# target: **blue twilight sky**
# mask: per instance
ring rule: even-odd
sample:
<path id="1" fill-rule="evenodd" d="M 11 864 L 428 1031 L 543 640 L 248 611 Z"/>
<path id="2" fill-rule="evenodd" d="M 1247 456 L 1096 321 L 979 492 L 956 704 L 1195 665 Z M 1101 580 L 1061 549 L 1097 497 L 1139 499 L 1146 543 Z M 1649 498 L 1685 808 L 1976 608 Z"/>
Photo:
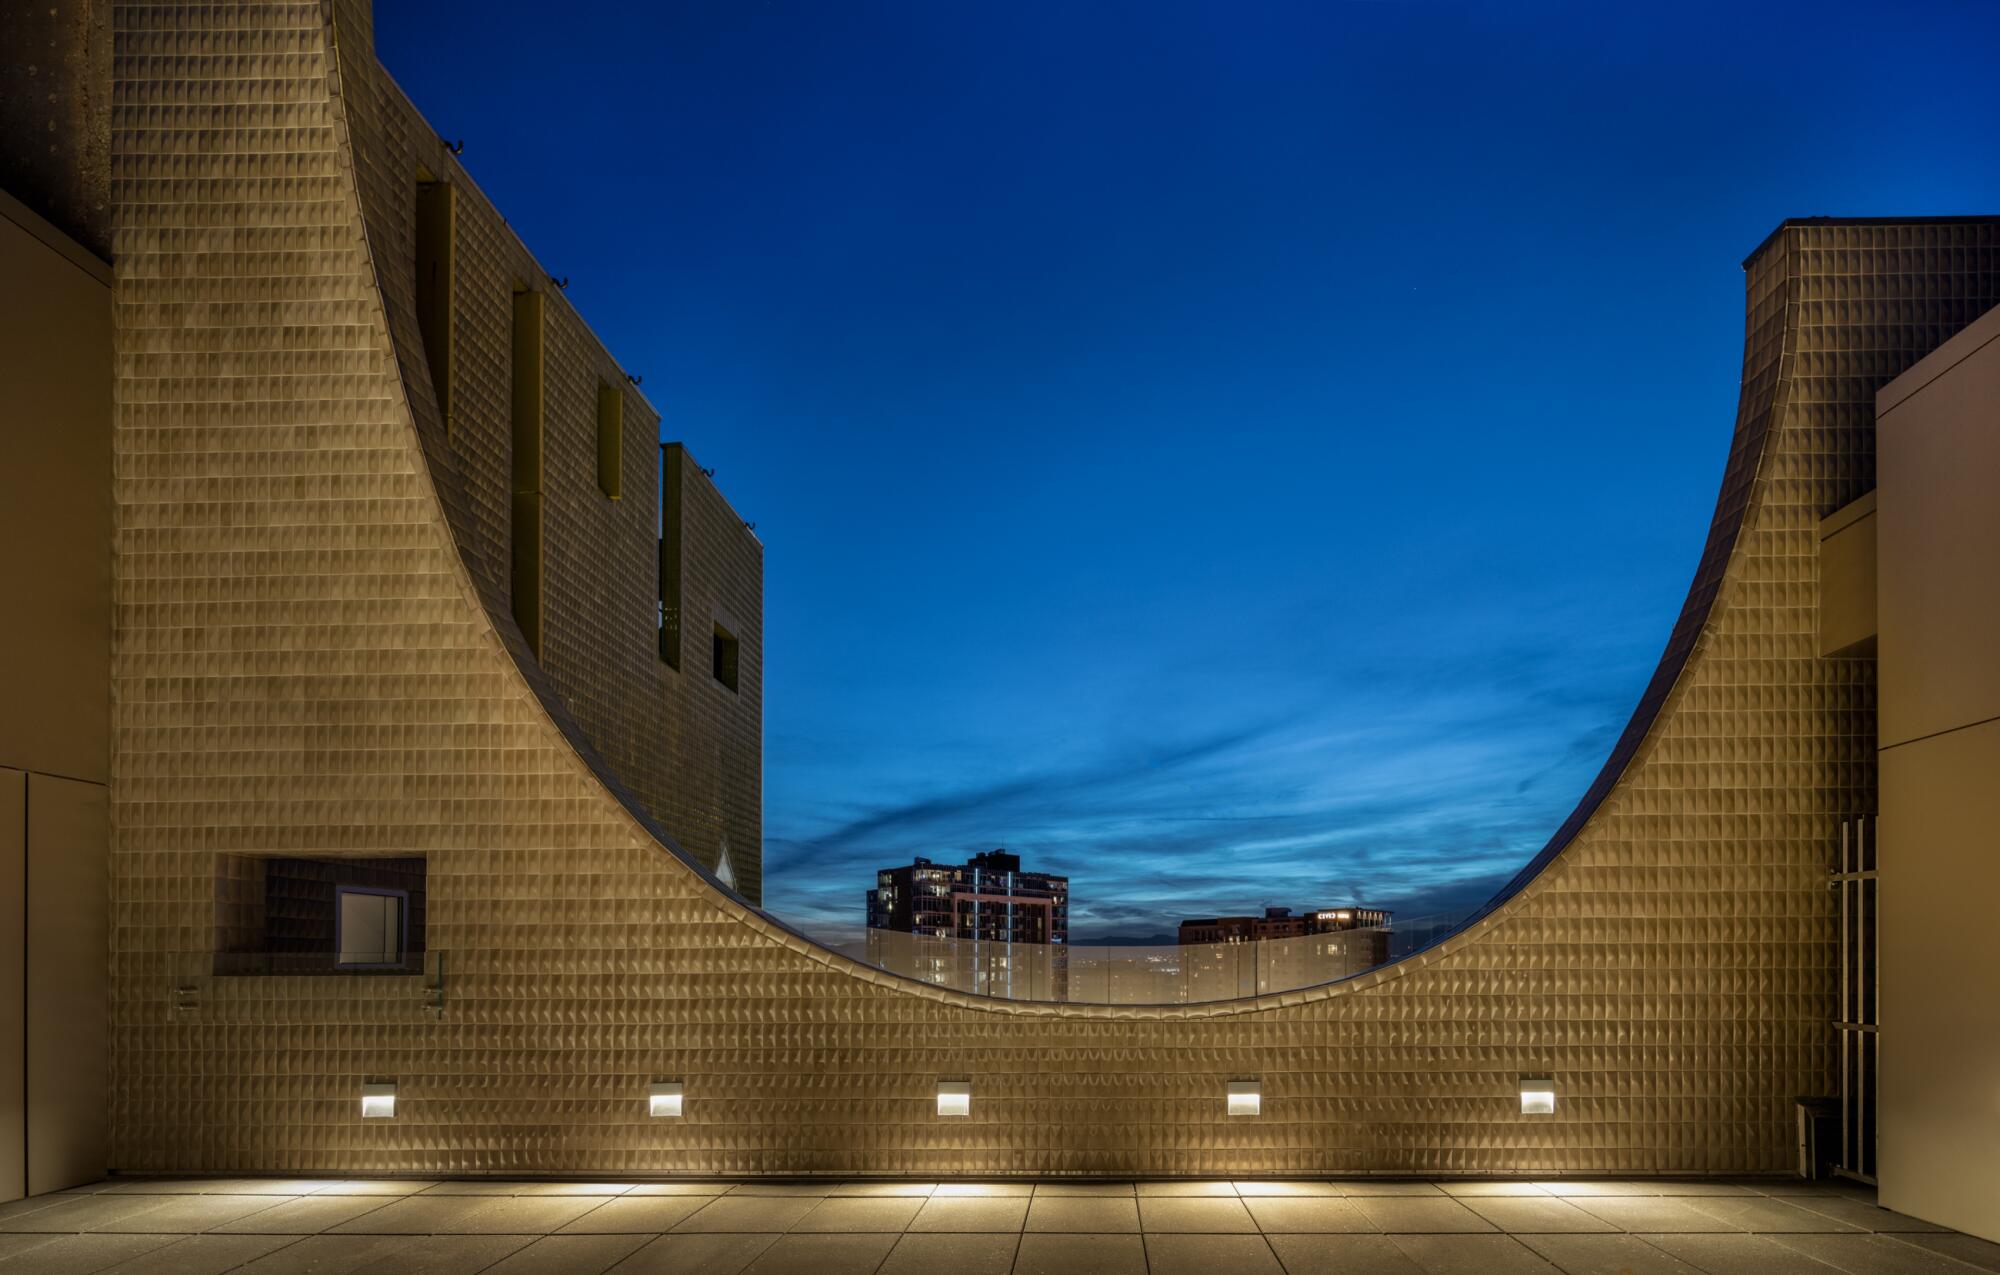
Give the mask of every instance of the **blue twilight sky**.
<path id="1" fill-rule="evenodd" d="M 874 867 L 1001 846 L 1071 878 L 1077 938 L 1165 933 L 1181 915 L 1365 900 L 1412 915 L 1477 902 L 1539 848 L 1596 771 L 1658 657 L 1701 546 L 1733 419 L 1740 362 L 1743 258 L 1783 216 L 1999 212 L 2000 4 L 1684 4 L 1026 0 L 667 0 L 641 5 L 377 0 L 379 54 L 587 316 L 766 543 L 766 902 L 795 920 L 857 923 Z"/>

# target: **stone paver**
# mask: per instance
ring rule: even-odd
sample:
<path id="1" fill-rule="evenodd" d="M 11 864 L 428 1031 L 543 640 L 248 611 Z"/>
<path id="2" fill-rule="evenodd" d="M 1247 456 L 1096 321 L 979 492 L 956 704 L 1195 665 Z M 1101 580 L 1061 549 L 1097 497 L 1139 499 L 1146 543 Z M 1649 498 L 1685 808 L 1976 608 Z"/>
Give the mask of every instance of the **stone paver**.
<path id="1" fill-rule="evenodd" d="M 167 1234 L 197 1233 L 261 1213 L 287 1201 L 282 1197 L 263 1195 L 202 1195 L 195 1196 L 150 1197 L 156 1205 L 140 1212 L 107 1220 L 85 1229 L 96 1232 Z"/>
<path id="2" fill-rule="evenodd" d="M 886 1258 L 898 1239 L 895 1234 L 785 1235 L 757 1256 L 744 1270 L 744 1275 L 872 1275 Z"/>
<path id="3" fill-rule="evenodd" d="M 659 1234 L 671 1230 L 679 1223 L 708 1204 L 713 1197 L 681 1196 L 622 1196 L 601 1203 L 560 1228 L 562 1234 Z"/>
<path id="4" fill-rule="evenodd" d="M 1679 1233 L 1646 1237 L 1650 1243 L 1679 1258 L 1709 1275 L 1836 1275 L 1838 1269 L 1782 1244 L 1767 1236 L 1751 1234 L 1693 1234 Z"/>
<path id="5" fill-rule="evenodd" d="M 1860 1229 L 1822 1212 L 1800 1207 L 1791 1202 L 1762 1198 L 1701 1198 L 1686 1201 L 1690 1206 L 1747 1232 L 1756 1233 L 1805 1233 L 1850 1232 Z"/>
<path id="6" fill-rule="evenodd" d="M 1241 1200 L 1191 1197 L 1142 1197 L 1139 1201 L 1140 1227 L 1146 1233 L 1255 1233 L 1259 1228 Z"/>
<path id="7" fill-rule="evenodd" d="M 220 1275 L 296 1242 L 297 1237 L 277 1235 L 197 1235 L 182 1238 L 106 1268 L 106 1275 Z"/>
<path id="8" fill-rule="evenodd" d="M 656 1239 L 635 1252 L 618 1266 L 618 1275 L 737 1275 L 781 1237 L 776 1234 L 671 1234 Z"/>
<path id="9" fill-rule="evenodd" d="M 1260 1228 L 1267 1233 L 1355 1233 L 1376 1232 L 1382 1229 L 1356 1206 L 1356 1202 L 1339 1198 L 1311 1197 L 1297 1198 L 1275 1197 L 1253 1197 L 1243 1202 Z"/>
<path id="10" fill-rule="evenodd" d="M 1862 1234 L 1773 1234 L 1769 1239 L 1850 1275 L 1940 1275 L 1941 1268 L 1951 1266 L 1934 1252 L 1886 1236 Z M 1957 1267 L 1959 1275 L 1973 1275 L 1973 1268 Z"/>
<path id="11" fill-rule="evenodd" d="M 1433 1197 L 1444 1194 L 1438 1185 L 1425 1181 L 1387 1180 L 1353 1180 L 1337 1183 L 1340 1193 L 1349 1197 L 1401 1197 L 1414 1196 Z"/>
<path id="12" fill-rule="evenodd" d="M 1068 1235 L 1029 1234 L 1021 1236 L 1012 1275 L 1147 1275 L 1147 1262 L 1142 1238 L 1137 1235 Z"/>
<path id="13" fill-rule="evenodd" d="M 1334 1183 L 1323 1181 L 1302 1180 L 1298 1181 L 1238 1181 L 1233 1184 L 1239 1195 L 1246 1198 L 1257 1197 L 1340 1196 L 1344 1194 L 1340 1186 Z"/>
<path id="14" fill-rule="evenodd" d="M 0 1259 L 0 1272 L 10 1275 L 79 1275 L 98 1271 L 174 1243 L 176 1237 L 157 1235 L 70 1235 L 35 1236 L 32 1244 L 15 1248 Z"/>
<path id="15" fill-rule="evenodd" d="M 1380 1230 L 1386 1233 L 1490 1232 L 1496 1229 L 1493 1224 L 1458 1201 L 1440 1196 L 1436 1198 L 1367 1197 L 1348 1200 Z"/>
<path id="16" fill-rule="evenodd" d="M 39 1199 L 54 1201 L 42 1207 L 27 1207 L 0 1218 L 0 1232 L 76 1233 L 97 1230 L 105 1226 L 127 1221 L 182 1197 L 156 1196 L 69 1195 Z M 22 1201 L 26 1205 L 35 1205 L 37 1201 Z"/>
<path id="17" fill-rule="evenodd" d="M 927 1197 L 935 1191 L 937 1183 L 893 1182 L 850 1182 L 836 1187 L 831 1194 L 836 1197 L 858 1196 L 869 1197 Z"/>
<path id="18" fill-rule="evenodd" d="M 1556 1275 L 1550 1262 L 1508 1235 L 1398 1235 L 1389 1238 L 1427 1275 Z"/>
<path id="19" fill-rule="evenodd" d="M 1870 1201 L 1841 1196 L 1789 1197 L 1786 1203 L 1868 1232 L 1883 1233 L 1950 1233 L 1948 1229 L 1877 1206 Z"/>
<path id="20" fill-rule="evenodd" d="M 926 1201 L 907 1229 L 914 1233 L 957 1232 L 1017 1232 L 1023 1229 L 1030 1203 L 1027 1197 L 999 1196 L 995 1197 L 934 1197 Z"/>
<path id="21" fill-rule="evenodd" d="M 1703 1275 L 1699 1270 L 1638 1237 L 1624 1234 L 1576 1234 L 1546 1235 L 1526 1234 L 1516 1238 L 1569 1275 Z"/>
<path id="22" fill-rule="evenodd" d="M 1267 1240 L 1289 1275 L 1424 1275 L 1423 1271 L 1390 1237 L 1378 1235 L 1269 1235 Z"/>
<path id="23" fill-rule="evenodd" d="M 650 1240 L 646 1235 L 560 1235 L 541 1238 L 518 1250 L 488 1270 L 482 1275 L 600 1275 L 616 1266 Z"/>
<path id="24" fill-rule="evenodd" d="M 912 1234 L 902 1236 L 876 1275 L 1010 1275 L 1020 1237 L 1016 1233 L 994 1234 Z"/>
<path id="25" fill-rule="evenodd" d="M 1612 1232 L 1618 1228 L 1566 1200 L 1556 1198 L 1492 1197 L 1465 1197 L 1464 1205 L 1503 1231 L 1511 1233 L 1565 1233 Z"/>
<path id="26" fill-rule="evenodd" d="M 1033 1232 L 1102 1233 L 1137 1233 L 1140 1229 L 1136 1200 L 1129 1198 L 1045 1197 L 1038 1194 L 1033 1200 L 1027 1216 L 1026 1231 Z"/>
<path id="27" fill-rule="evenodd" d="M 728 1232 L 758 1233 L 784 1232 L 818 1205 L 823 1197 L 775 1196 L 745 1196 L 732 1195 L 711 1199 L 700 1209 L 675 1226 L 675 1231 L 682 1233 Z"/>
<path id="28" fill-rule="evenodd" d="M 393 1272 L 397 1275 L 477 1275 L 531 1242 L 531 1237 L 516 1235 L 438 1236 L 322 1235 L 303 1238 L 237 1269 L 243 1275 L 349 1275 L 356 1272 Z"/>
<path id="29" fill-rule="evenodd" d="M 1680 1232 L 1695 1233 L 1742 1232 L 1744 1228 L 1695 1207 L 1687 1200 L 1652 1197 L 1586 1197 L 1571 1197 L 1576 1206 L 1622 1231 L 1656 1233 Z"/>
<path id="30" fill-rule="evenodd" d="M 1266 1239 L 1258 1235 L 1212 1234 L 1149 1234 L 1143 1237 L 1150 1275 L 1215 1275 L 1220 1271 L 1231 1275 L 1286 1275 Z"/>
<path id="31" fill-rule="evenodd" d="M 265 1200 L 265 1207 L 210 1228 L 214 1232 L 233 1234 L 303 1235 L 320 1233 L 354 1220 L 387 1206 L 397 1197 L 362 1195 L 331 1196 L 316 1194 L 279 1201 Z"/>
<path id="32" fill-rule="evenodd" d="M 129 1275 L 405 1275 L 788 1275 L 921 1275 L 1182 1275 L 1868 1275 L 2000 1272 L 2000 1247 L 1876 1207 L 1874 1193 L 1858 1184 L 1715 1179 L 1423 1180 L 1389 1179 L 979 1182 L 797 1180 L 617 1182 L 503 1180 L 182 1178 L 118 1179 L 0 1206 L 0 1275 L 114 1271 Z"/>
<path id="33" fill-rule="evenodd" d="M 1936 1234 L 1926 1233 L 1896 1235 L 1897 1240 L 1987 1271 L 2000 1272 L 2000 1245 L 1971 1236 L 1954 1233 Z"/>
<path id="34" fill-rule="evenodd" d="M 904 1232 L 926 1202 L 922 1199 L 893 1198 L 829 1198 L 819 1203 L 793 1225 L 792 1231 L 815 1233 Z"/>
<path id="35" fill-rule="evenodd" d="M 1456 1197 L 1547 1197 L 1550 1193 L 1540 1186 L 1530 1182 L 1503 1180 L 1475 1180 L 1471 1181 L 1443 1182 L 1438 1184 L 1443 1193 Z"/>
<path id="36" fill-rule="evenodd" d="M 360 1179 L 332 1182 L 312 1194 L 322 1196 L 394 1196 L 416 1194 L 441 1184 L 434 1180 L 392 1179 Z"/>

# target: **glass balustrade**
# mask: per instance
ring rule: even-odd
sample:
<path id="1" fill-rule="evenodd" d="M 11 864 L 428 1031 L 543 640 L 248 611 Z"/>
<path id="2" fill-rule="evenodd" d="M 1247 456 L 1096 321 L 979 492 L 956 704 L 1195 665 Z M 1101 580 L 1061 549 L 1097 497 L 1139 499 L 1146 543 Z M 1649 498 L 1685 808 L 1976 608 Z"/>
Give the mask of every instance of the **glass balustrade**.
<path id="1" fill-rule="evenodd" d="M 1254 942 L 1143 946 L 1048 945 L 924 936 L 880 929 L 816 929 L 810 933 L 815 940 L 858 961 L 904 977 L 958 991 L 1004 999 L 1106 1005 L 1159 1005 L 1215 1002 L 1307 988 L 1359 975 L 1427 947 L 1463 924 L 1470 912 L 1451 912 L 1394 922 L 1389 925 Z"/>

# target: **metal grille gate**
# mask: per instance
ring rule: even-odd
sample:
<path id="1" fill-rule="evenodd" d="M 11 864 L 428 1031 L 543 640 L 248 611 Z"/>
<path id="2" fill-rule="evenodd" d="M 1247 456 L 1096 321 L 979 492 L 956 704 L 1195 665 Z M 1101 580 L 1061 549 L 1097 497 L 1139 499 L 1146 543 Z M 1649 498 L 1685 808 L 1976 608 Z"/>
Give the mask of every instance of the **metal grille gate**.
<path id="1" fill-rule="evenodd" d="M 1842 824 L 1839 868 L 1833 875 L 1833 887 L 1839 894 L 1839 1003 L 1836 1027 L 1839 1056 L 1840 1104 L 1840 1150 L 1836 1172 L 1871 1184 L 1876 1181 L 1876 1093 L 1880 999 L 1877 952 L 1878 900 L 1876 818 L 1866 817 Z"/>

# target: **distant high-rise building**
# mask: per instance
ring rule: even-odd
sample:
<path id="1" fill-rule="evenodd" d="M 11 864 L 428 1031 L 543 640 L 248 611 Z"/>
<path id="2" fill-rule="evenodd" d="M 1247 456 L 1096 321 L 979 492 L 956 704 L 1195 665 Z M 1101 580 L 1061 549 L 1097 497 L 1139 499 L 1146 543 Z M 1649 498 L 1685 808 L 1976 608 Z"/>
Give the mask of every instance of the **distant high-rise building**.
<path id="1" fill-rule="evenodd" d="M 1262 916 L 1230 916 L 1180 921 L 1178 933 L 1180 945 L 1253 942 L 1386 926 L 1392 913 L 1381 909 L 1348 906 L 1335 908 L 1306 909 L 1296 916 L 1289 907 L 1266 907 Z"/>
<path id="2" fill-rule="evenodd" d="M 1017 943 L 1066 944 L 1068 940 L 1068 879 L 1064 876 L 1020 871 L 1020 857 L 1001 849 L 975 855 L 962 865 L 937 864 L 921 856 L 908 866 L 878 870 L 876 887 L 867 893 L 868 924 L 871 929 L 899 931 L 924 936 L 990 940 Z"/>

